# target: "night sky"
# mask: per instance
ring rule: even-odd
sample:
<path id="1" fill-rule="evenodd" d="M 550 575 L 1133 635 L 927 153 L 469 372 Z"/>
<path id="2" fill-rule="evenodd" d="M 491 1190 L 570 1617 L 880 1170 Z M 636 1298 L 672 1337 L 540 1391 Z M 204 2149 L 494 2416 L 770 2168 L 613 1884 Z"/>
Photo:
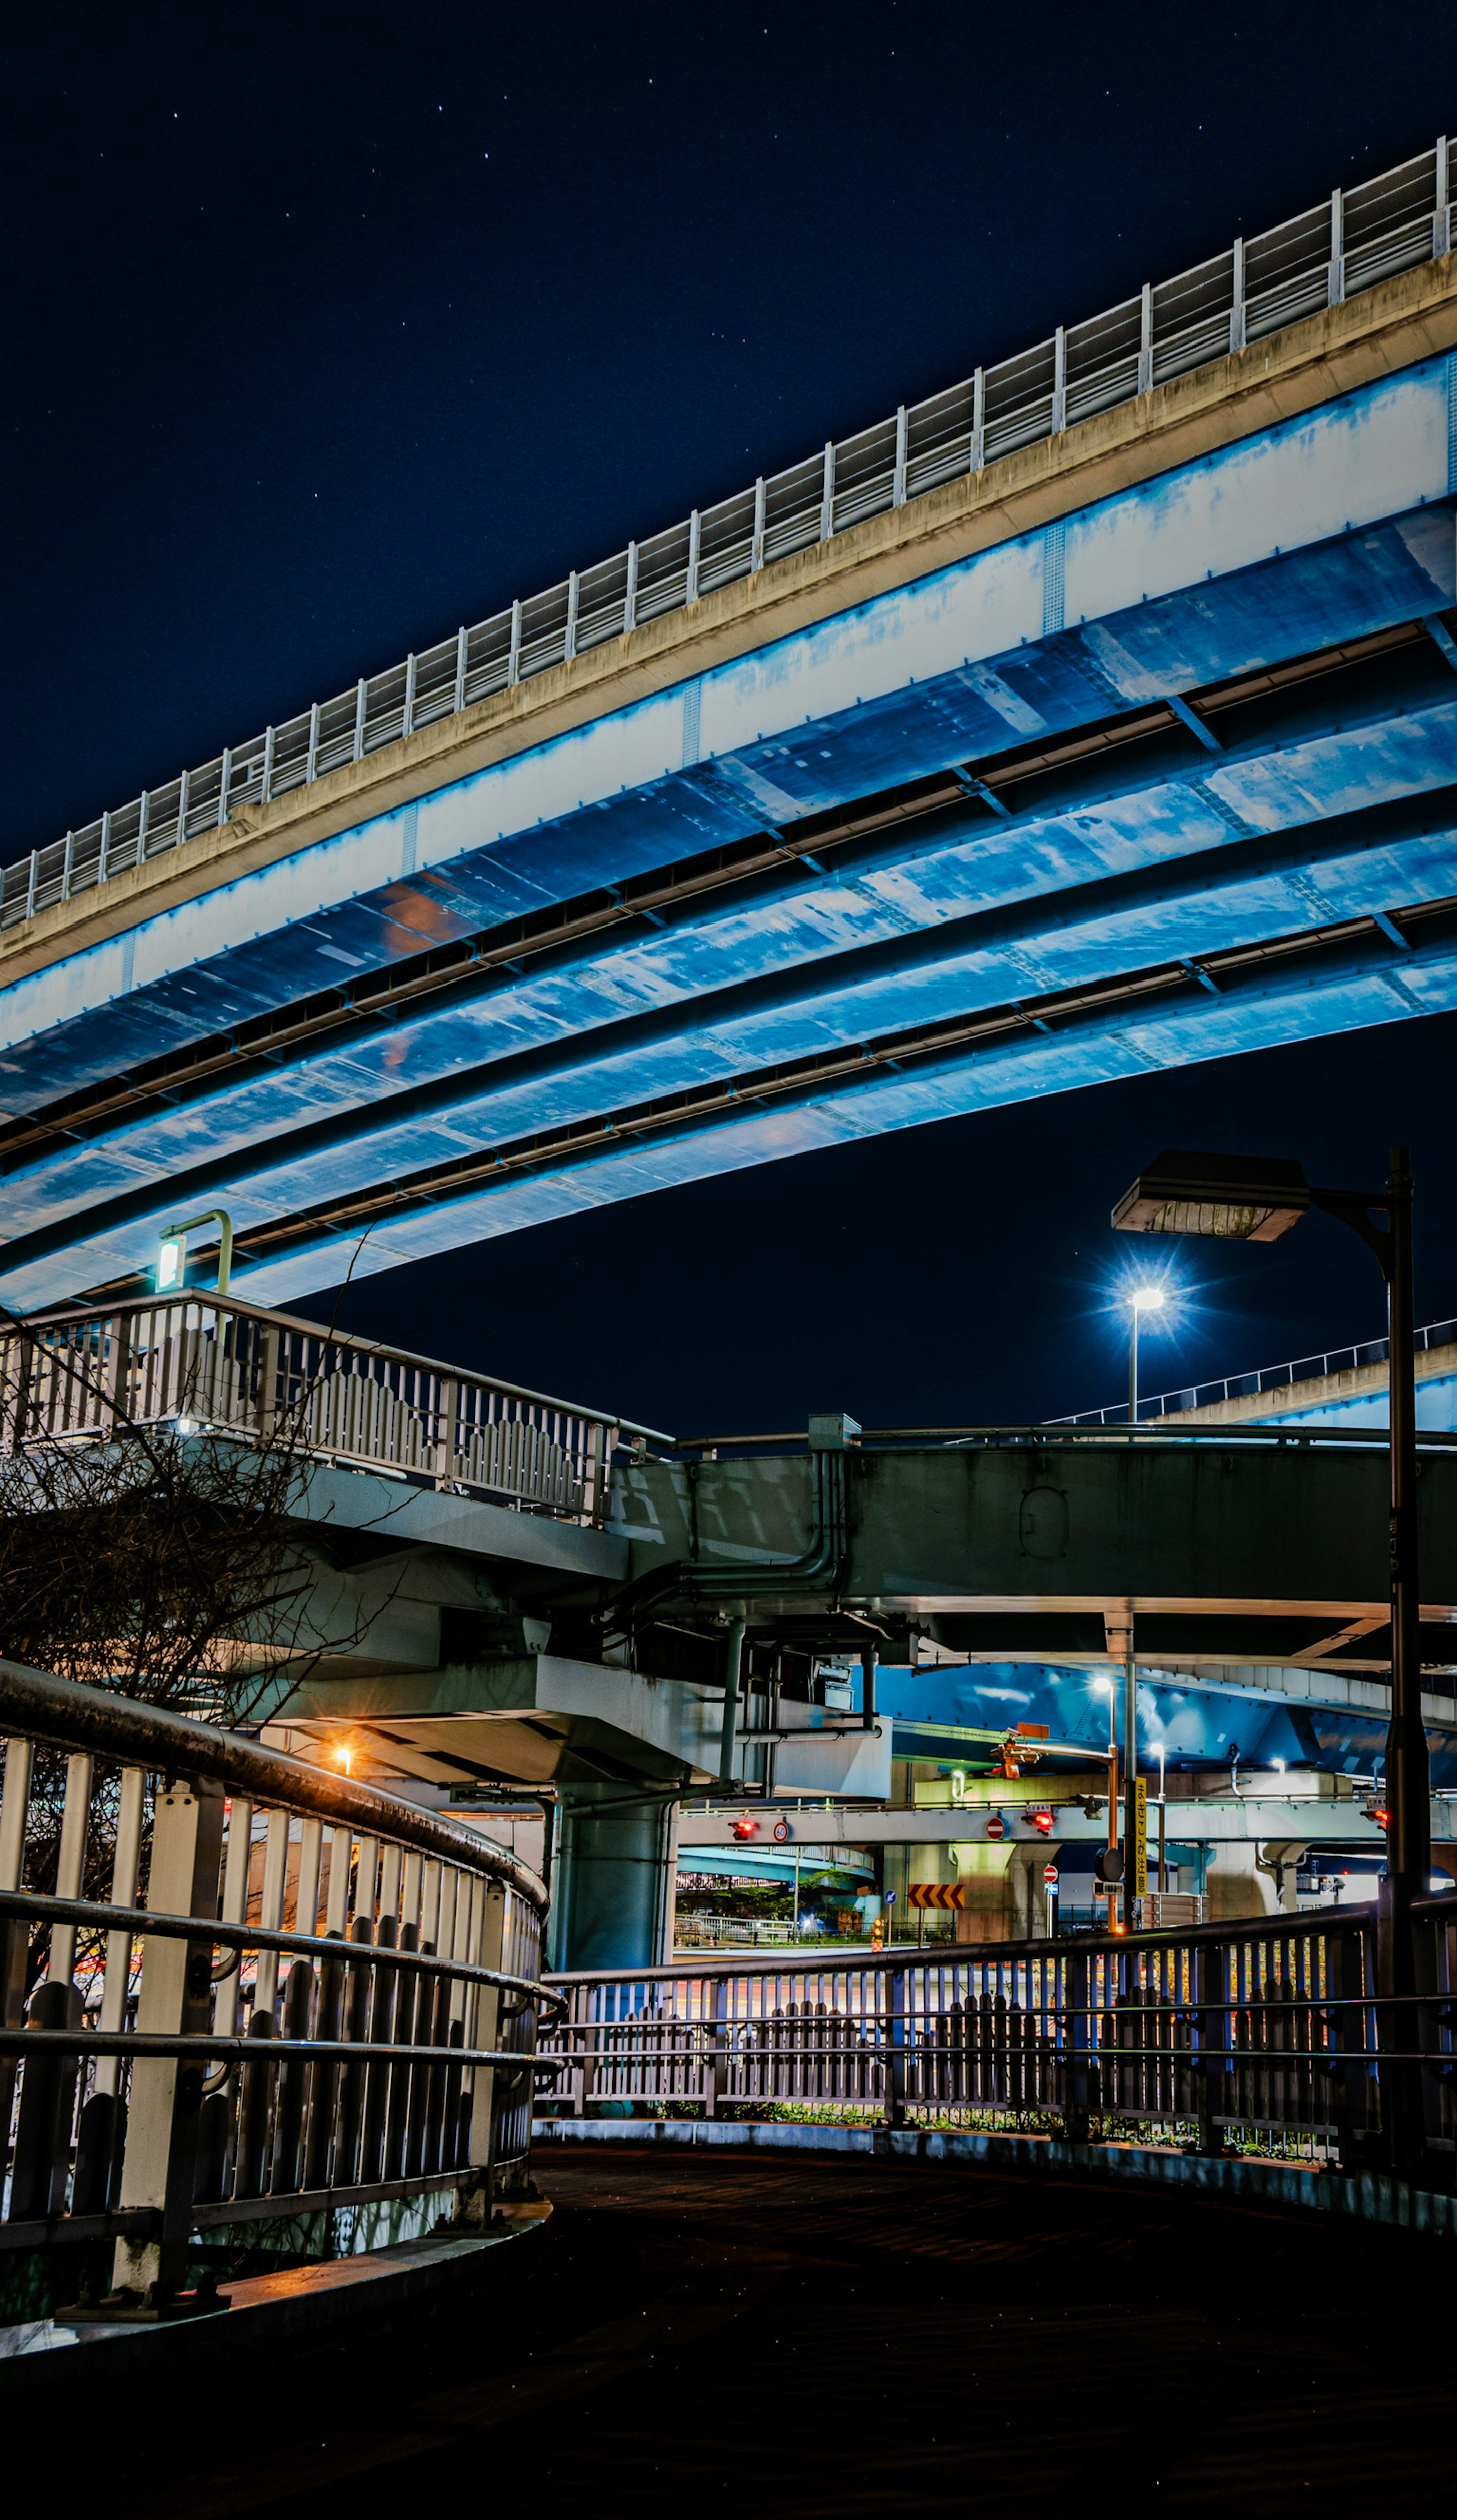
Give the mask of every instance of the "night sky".
<path id="1" fill-rule="evenodd" d="M 1457 118 L 1457 13 L 1448 0 L 1377 5 L 991 10 L 908 0 L 782 7 L 340 7 L 18 13 L 7 46 L 11 520 L 8 527 L 6 860 L 352 681 L 891 411 L 1428 145 Z M 1405 1024 L 976 1116 L 668 1192 L 395 1272 L 297 1308 L 687 1434 L 801 1426 L 809 1408 L 845 1407 L 869 1425 L 1008 1421 L 1116 1401 L 1124 1372 L 1114 1287 L 1151 1253 L 1109 1233 L 1108 1207 L 1144 1159 L 1168 1144 L 1300 1154 L 1316 1181 L 1379 1183 L 1391 1139 L 1410 1140 L 1419 1182 L 1419 1319 L 1457 1313 L 1456 1017 Z M 1146 1355 L 1150 1390 L 1373 1335 L 1382 1325 L 1381 1280 L 1355 1238 L 1318 1218 L 1270 1250 L 1171 1252 L 1187 1300 Z"/>

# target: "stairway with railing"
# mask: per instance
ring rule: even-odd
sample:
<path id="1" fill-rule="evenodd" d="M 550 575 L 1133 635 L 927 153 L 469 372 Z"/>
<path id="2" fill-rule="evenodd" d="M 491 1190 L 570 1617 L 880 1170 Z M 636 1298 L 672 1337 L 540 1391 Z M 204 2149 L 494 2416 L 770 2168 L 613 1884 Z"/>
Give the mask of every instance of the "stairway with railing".
<path id="1" fill-rule="evenodd" d="M 208 2306 L 218 2272 L 283 2234 L 288 2263 L 348 2255 L 385 2222 L 398 2233 L 441 2214 L 464 2232 L 482 2229 L 526 2174 L 536 2016 L 560 2007 L 539 1979 L 545 1890 L 534 1874 L 470 1830 L 384 1793 L 188 1718 L 0 1662 L 0 1733 L 7 1734 L 0 1817 L 0 2124 L 6 2178 L 0 2220 L 0 2321 L 21 2303 L 83 2304 L 86 2319 L 144 2319 Z"/>

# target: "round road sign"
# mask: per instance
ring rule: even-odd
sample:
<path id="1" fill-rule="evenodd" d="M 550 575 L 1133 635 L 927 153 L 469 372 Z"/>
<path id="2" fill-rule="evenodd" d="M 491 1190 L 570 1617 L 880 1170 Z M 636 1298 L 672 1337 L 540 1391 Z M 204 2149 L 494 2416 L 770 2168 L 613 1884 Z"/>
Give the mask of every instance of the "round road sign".
<path id="1" fill-rule="evenodd" d="M 998 1841 L 1006 1835 L 1006 1823 L 1000 1812 L 993 1812 L 988 1819 L 986 1832 L 989 1839 Z"/>
<path id="2" fill-rule="evenodd" d="M 1049 1862 L 1043 1867 L 1043 1882 L 1049 1888 L 1054 1888 L 1058 1885 L 1059 1875 L 1057 1865 Z"/>

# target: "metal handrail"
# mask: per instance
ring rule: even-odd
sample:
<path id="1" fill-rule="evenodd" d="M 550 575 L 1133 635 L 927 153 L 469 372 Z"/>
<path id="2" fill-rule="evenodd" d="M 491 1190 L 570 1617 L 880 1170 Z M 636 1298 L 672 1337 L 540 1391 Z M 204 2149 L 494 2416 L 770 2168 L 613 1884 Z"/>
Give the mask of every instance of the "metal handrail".
<path id="1" fill-rule="evenodd" d="M 1200 264 L 910 407 L 590 568 L 367 679 L 6 867 L 0 880 L 0 926 L 12 925 L 231 820 L 240 807 L 262 805 L 698 600 L 792 553 L 817 545 L 1068 429 L 1450 250 L 1452 177 L 1457 146 L 1443 137 L 1431 150 Z"/>
<path id="2" fill-rule="evenodd" d="M 692 1959 L 635 1969 L 552 1975 L 571 2011 L 546 2034 L 536 2064 L 551 2102 L 579 2116 L 605 2101 L 656 2113 L 663 2102 L 752 2117 L 756 2101 L 820 2104 L 904 2125 L 964 2119 L 1025 2127 L 1031 2112 L 1061 2117 L 1069 2140 L 1086 2140 L 1092 2117 L 1115 2118 L 1134 2142 L 1167 2141 L 1170 2121 L 1203 2152 L 1224 2150 L 1232 2131 L 1258 2129 L 1260 2141 L 1368 2167 L 1399 2158 L 1409 2175 L 1426 2175 L 1433 2149 L 1444 2160 L 1453 2139 L 1457 2000 L 1457 1893 L 1415 1902 L 1419 1993 L 1388 1994 L 1378 1969 L 1378 1907 L 1289 1912 L 1168 1929 L 871 1954 Z"/>
<path id="3" fill-rule="evenodd" d="M 14 1916 L 189 1942 L 206 1940 L 209 1944 L 241 1951 L 269 1951 L 336 1965 L 341 1961 L 383 1965 L 406 1974 L 444 1974 L 462 1982 L 525 1996 L 531 2008 L 561 2010 L 563 2001 L 542 1982 L 425 1951 L 379 1943 L 347 1943 L 338 1937 L 284 1932 L 253 1922 L 235 1922 L 22 1891 L 0 1891 L 0 1918 Z"/>
<path id="4" fill-rule="evenodd" d="M 84 1752 L 163 1773 L 202 1778 L 252 1799 L 368 1833 L 387 1835 L 429 1856 L 502 1880 L 544 1917 L 549 1896 L 541 1879 L 508 1850 L 492 1846 L 471 1831 L 370 1785 L 323 1769 L 253 1739 L 165 1708 L 150 1707 L 116 1693 L 44 1674 L 10 1660 L 0 1659 L 0 1732 L 69 1752 Z"/>
<path id="5" fill-rule="evenodd" d="M 620 1433 L 646 1434 L 615 1418 L 391 1346 L 207 1291 L 183 1291 L 50 1310 L 0 1330 L 0 1406 L 6 1449 L 79 1437 L 109 1436 L 157 1422 L 252 1439 L 289 1425 L 302 1455 L 381 1468 L 442 1489 L 500 1496 L 561 1520 L 599 1525 L 608 1513 L 613 1453 Z"/>
<path id="6" fill-rule="evenodd" d="M 610 1428 L 660 1438 L 658 1431 L 605 1412 L 594 1411 L 499 1376 L 479 1374 L 441 1359 L 255 1304 L 230 1293 L 222 1297 L 205 1288 L 189 1287 L 166 1297 L 147 1294 L 87 1305 L 58 1304 L 25 1314 L 25 1329 L 38 1334 L 50 1328 L 150 1313 L 170 1302 L 191 1301 L 221 1313 L 298 1332 L 337 1347 L 473 1383 L 501 1395 L 552 1411 L 588 1418 Z"/>
<path id="7" fill-rule="evenodd" d="M 1132 1427 L 1110 1414 L 1108 1421 L 1050 1420 L 969 1427 L 938 1426 L 924 1428 L 863 1429 L 855 1449 L 970 1448 L 974 1446 L 1041 1449 L 1064 1444 L 1136 1444 L 1142 1449 L 1257 1444 L 1277 1448 L 1331 1446 L 1388 1451 L 1388 1437 L 1385 1428 L 1353 1426 L 1335 1430 L 1287 1426 L 1267 1421 L 1214 1425 L 1141 1421 Z M 806 1456 L 809 1442 L 803 1431 L 763 1434 L 743 1433 L 675 1441 L 669 1448 L 674 1457 L 694 1453 L 722 1456 L 741 1449 Z M 1441 1451 L 1457 1447 L 1457 1435 L 1422 1427 L 1417 1440 L 1423 1450 Z"/>
<path id="8" fill-rule="evenodd" d="M 536 2018 L 566 2006 L 538 1977 L 546 1888 L 515 1857 L 469 1830 L 378 1789 L 174 1712 L 0 1661 L 0 1734 L 7 1735 L 0 1818 L 0 2173 L 12 2161 L 0 2221 L 0 2250 L 114 2239 L 117 2300 L 143 2316 L 182 2289 L 194 2227 L 322 2212 L 454 2190 L 461 2224 L 481 2223 L 499 2186 L 524 2176 Z M 36 1835 L 33 1799 L 36 1751 L 66 1754 L 61 1828 L 44 1803 Z M 87 1898 L 87 1845 L 110 1838 L 111 1896 Z M 26 1863 L 49 1840 L 55 1890 L 25 1885 Z"/>
<path id="9" fill-rule="evenodd" d="M 1258 1396 L 1265 1392 L 1285 1389 L 1302 1380 L 1319 1379 L 1341 1372 L 1351 1372 L 1389 1362 L 1390 1340 L 1384 1336 L 1306 1356 L 1276 1367 L 1253 1370 L 1157 1395 L 1140 1395 L 1139 1410 L 1150 1418 L 1214 1405 L 1222 1400 Z M 1127 1423 L 1126 1402 L 1045 1421 L 1049 1425 L 1060 1428 Z M 1420 1327 L 1413 1334 L 1414 1353 L 1423 1354 L 1457 1342 L 1457 1317 Z"/>
<path id="10" fill-rule="evenodd" d="M 994 1965 L 1010 1959 L 1065 1958 L 1070 1940 L 1063 1938 L 1034 1938 L 1013 1945 L 1002 1941 L 947 1945 L 943 1954 L 905 1945 L 876 1954 L 857 1951 L 842 1956 L 803 1945 L 783 1960 L 713 1957 L 614 1970 L 552 1971 L 542 1981 L 553 1989 L 584 1985 L 698 1980 L 706 1976 L 774 1977 L 846 1973 L 880 1976 L 945 1962 Z M 1175 1946 L 1257 1944 L 1297 1921 L 1267 1914 L 1258 1917 L 1079 1936 L 1077 1950 L 1114 1958 L 1131 1951 L 1160 1952 Z M 1361 1926 L 1375 1921 L 1376 1903 L 1344 1906 L 1339 1915 L 1343 1927 Z M 1424 1903 L 1432 1910 L 1457 1917 L 1456 1891 Z M 1314 1913 L 1303 1920 L 1305 1927 L 1319 1918 Z"/>

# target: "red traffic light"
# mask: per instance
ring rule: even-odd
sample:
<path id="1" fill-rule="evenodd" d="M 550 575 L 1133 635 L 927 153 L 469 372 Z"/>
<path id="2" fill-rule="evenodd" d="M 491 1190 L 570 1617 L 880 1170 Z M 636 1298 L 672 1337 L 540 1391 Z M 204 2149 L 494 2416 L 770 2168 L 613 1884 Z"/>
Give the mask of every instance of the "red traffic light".
<path id="1" fill-rule="evenodd" d="M 732 1824 L 732 1832 L 735 1839 L 741 1842 L 752 1839 L 758 1833 L 759 1823 L 756 1818 L 744 1816 L 735 1820 Z"/>
<path id="2" fill-rule="evenodd" d="M 1050 1834 L 1054 1824 L 1054 1815 L 1050 1809 L 1035 1809 L 1028 1812 L 1027 1817 L 1033 1826 L 1044 1837 Z"/>

